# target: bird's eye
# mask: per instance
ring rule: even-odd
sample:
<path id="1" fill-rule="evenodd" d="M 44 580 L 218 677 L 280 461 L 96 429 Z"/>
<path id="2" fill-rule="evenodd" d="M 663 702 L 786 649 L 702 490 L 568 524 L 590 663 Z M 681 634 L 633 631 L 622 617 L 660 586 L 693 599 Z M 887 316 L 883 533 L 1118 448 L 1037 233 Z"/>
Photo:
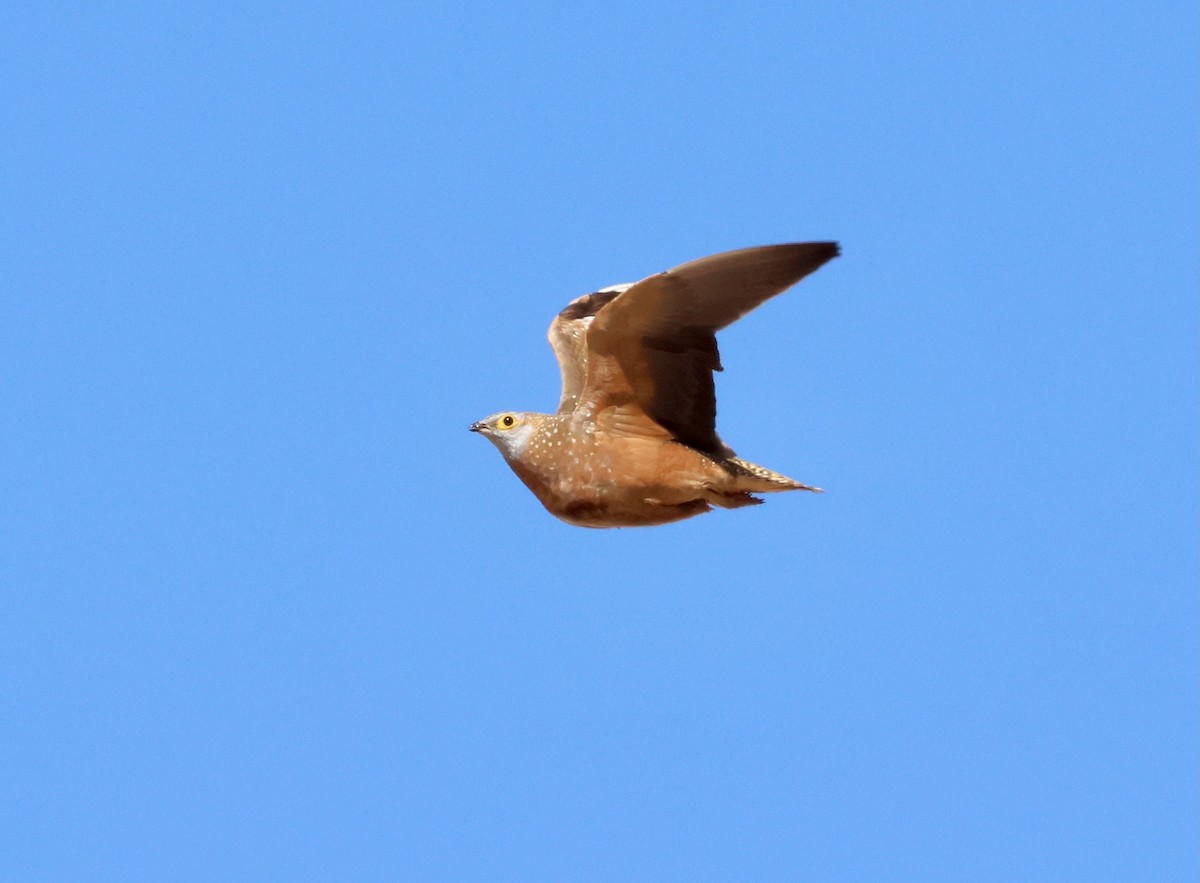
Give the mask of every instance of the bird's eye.
<path id="1" fill-rule="evenodd" d="M 516 418 L 512 415 L 505 415 L 499 419 L 499 426 L 504 429 L 512 428 L 517 423 Z"/>

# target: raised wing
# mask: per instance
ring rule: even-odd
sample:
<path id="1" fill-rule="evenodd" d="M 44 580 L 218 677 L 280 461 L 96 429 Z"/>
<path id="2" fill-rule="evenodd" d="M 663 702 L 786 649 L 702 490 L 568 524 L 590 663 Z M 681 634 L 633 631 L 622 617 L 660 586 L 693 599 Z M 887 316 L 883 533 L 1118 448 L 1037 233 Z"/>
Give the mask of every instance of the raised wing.
<path id="1" fill-rule="evenodd" d="M 715 457 L 732 456 L 715 431 L 716 403 L 712 372 L 722 370 L 714 333 L 791 286 L 839 254 L 837 242 L 814 242 L 740 249 L 695 260 L 642 280 L 592 309 L 586 330 L 586 374 L 572 405 L 585 403 L 611 426 L 637 432 L 658 427 L 646 427 L 647 418 L 682 443 Z"/>
<path id="2" fill-rule="evenodd" d="M 562 379 L 562 391 L 558 410 L 560 414 L 573 411 L 586 381 L 587 371 L 587 357 L 586 332 L 597 312 L 622 292 L 631 287 L 632 283 L 611 286 L 575 299 L 555 317 L 548 330 L 548 339 L 558 362 Z"/>

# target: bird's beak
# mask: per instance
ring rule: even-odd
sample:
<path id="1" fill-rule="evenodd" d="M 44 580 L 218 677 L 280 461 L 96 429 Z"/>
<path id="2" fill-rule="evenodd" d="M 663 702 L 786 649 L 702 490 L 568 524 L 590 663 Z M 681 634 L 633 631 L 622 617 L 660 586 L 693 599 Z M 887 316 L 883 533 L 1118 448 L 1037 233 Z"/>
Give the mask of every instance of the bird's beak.
<path id="1" fill-rule="evenodd" d="M 469 430 L 473 432 L 480 432 L 484 429 L 485 423 L 478 421 L 473 423 L 469 426 Z"/>

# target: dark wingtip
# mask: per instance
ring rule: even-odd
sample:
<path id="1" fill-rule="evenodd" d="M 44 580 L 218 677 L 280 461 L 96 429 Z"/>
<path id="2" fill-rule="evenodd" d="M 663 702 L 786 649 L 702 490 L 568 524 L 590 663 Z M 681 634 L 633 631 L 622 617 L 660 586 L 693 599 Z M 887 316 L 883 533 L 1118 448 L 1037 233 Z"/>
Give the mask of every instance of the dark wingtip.
<path id="1" fill-rule="evenodd" d="M 790 284 L 793 284 L 823 266 L 828 262 L 841 255 L 840 243 L 836 241 L 813 241 L 809 242 L 796 242 L 778 246 L 788 257 L 789 270 L 795 275 Z"/>
<path id="2" fill-rule="evenodd" d="M 797 268 L 803 269 L 803 275 L 813 272 L 829 261 L 840 256 L 842 252 L 840 242 L 836 241 L 802 241 L 762 247 L 764 251 L 776 250 L 780 253 L 786 255 L 788 260 Z"/>
<path id="3" fill-rule="evenodd" d="M 838 257 L 842 254 L 840 243 L 836 241 L 827 241 L 810 243 L 814 248 L 816 255 L 827 261 Z"/>

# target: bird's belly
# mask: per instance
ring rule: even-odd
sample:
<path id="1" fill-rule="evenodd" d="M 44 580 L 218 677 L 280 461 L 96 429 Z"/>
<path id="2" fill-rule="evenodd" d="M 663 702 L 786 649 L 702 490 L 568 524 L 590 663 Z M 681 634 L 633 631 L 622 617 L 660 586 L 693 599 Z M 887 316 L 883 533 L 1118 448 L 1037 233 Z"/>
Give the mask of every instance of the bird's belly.
<path id="1" fill-rule="evenodd" d="M 702 488 L 710 461 L 693 451 L 678 445 L 665 445 L 658 440 L 623 439 L 616 443 L 600 444 L 581 452 L 563 467 L 532 481 L 521 476 L 550 513 L 571 524 L 588 527 L 651 526 L 681 520 L 709 511 Z"/>
<path id="2" fill-rule="evenodd" d="M 630 503 L 620 503 L 613 501 L 597 503 L 583 500 L 572 500 L 559 507 L 545 507 L 555 516 L 572 525 L 595 528 L 607 528 L 660 525 L 689 518 L 711 510 L 708 504 L 701 500 L 694 500 L 684 503 L 671 505 L 650 501 Z"/>

